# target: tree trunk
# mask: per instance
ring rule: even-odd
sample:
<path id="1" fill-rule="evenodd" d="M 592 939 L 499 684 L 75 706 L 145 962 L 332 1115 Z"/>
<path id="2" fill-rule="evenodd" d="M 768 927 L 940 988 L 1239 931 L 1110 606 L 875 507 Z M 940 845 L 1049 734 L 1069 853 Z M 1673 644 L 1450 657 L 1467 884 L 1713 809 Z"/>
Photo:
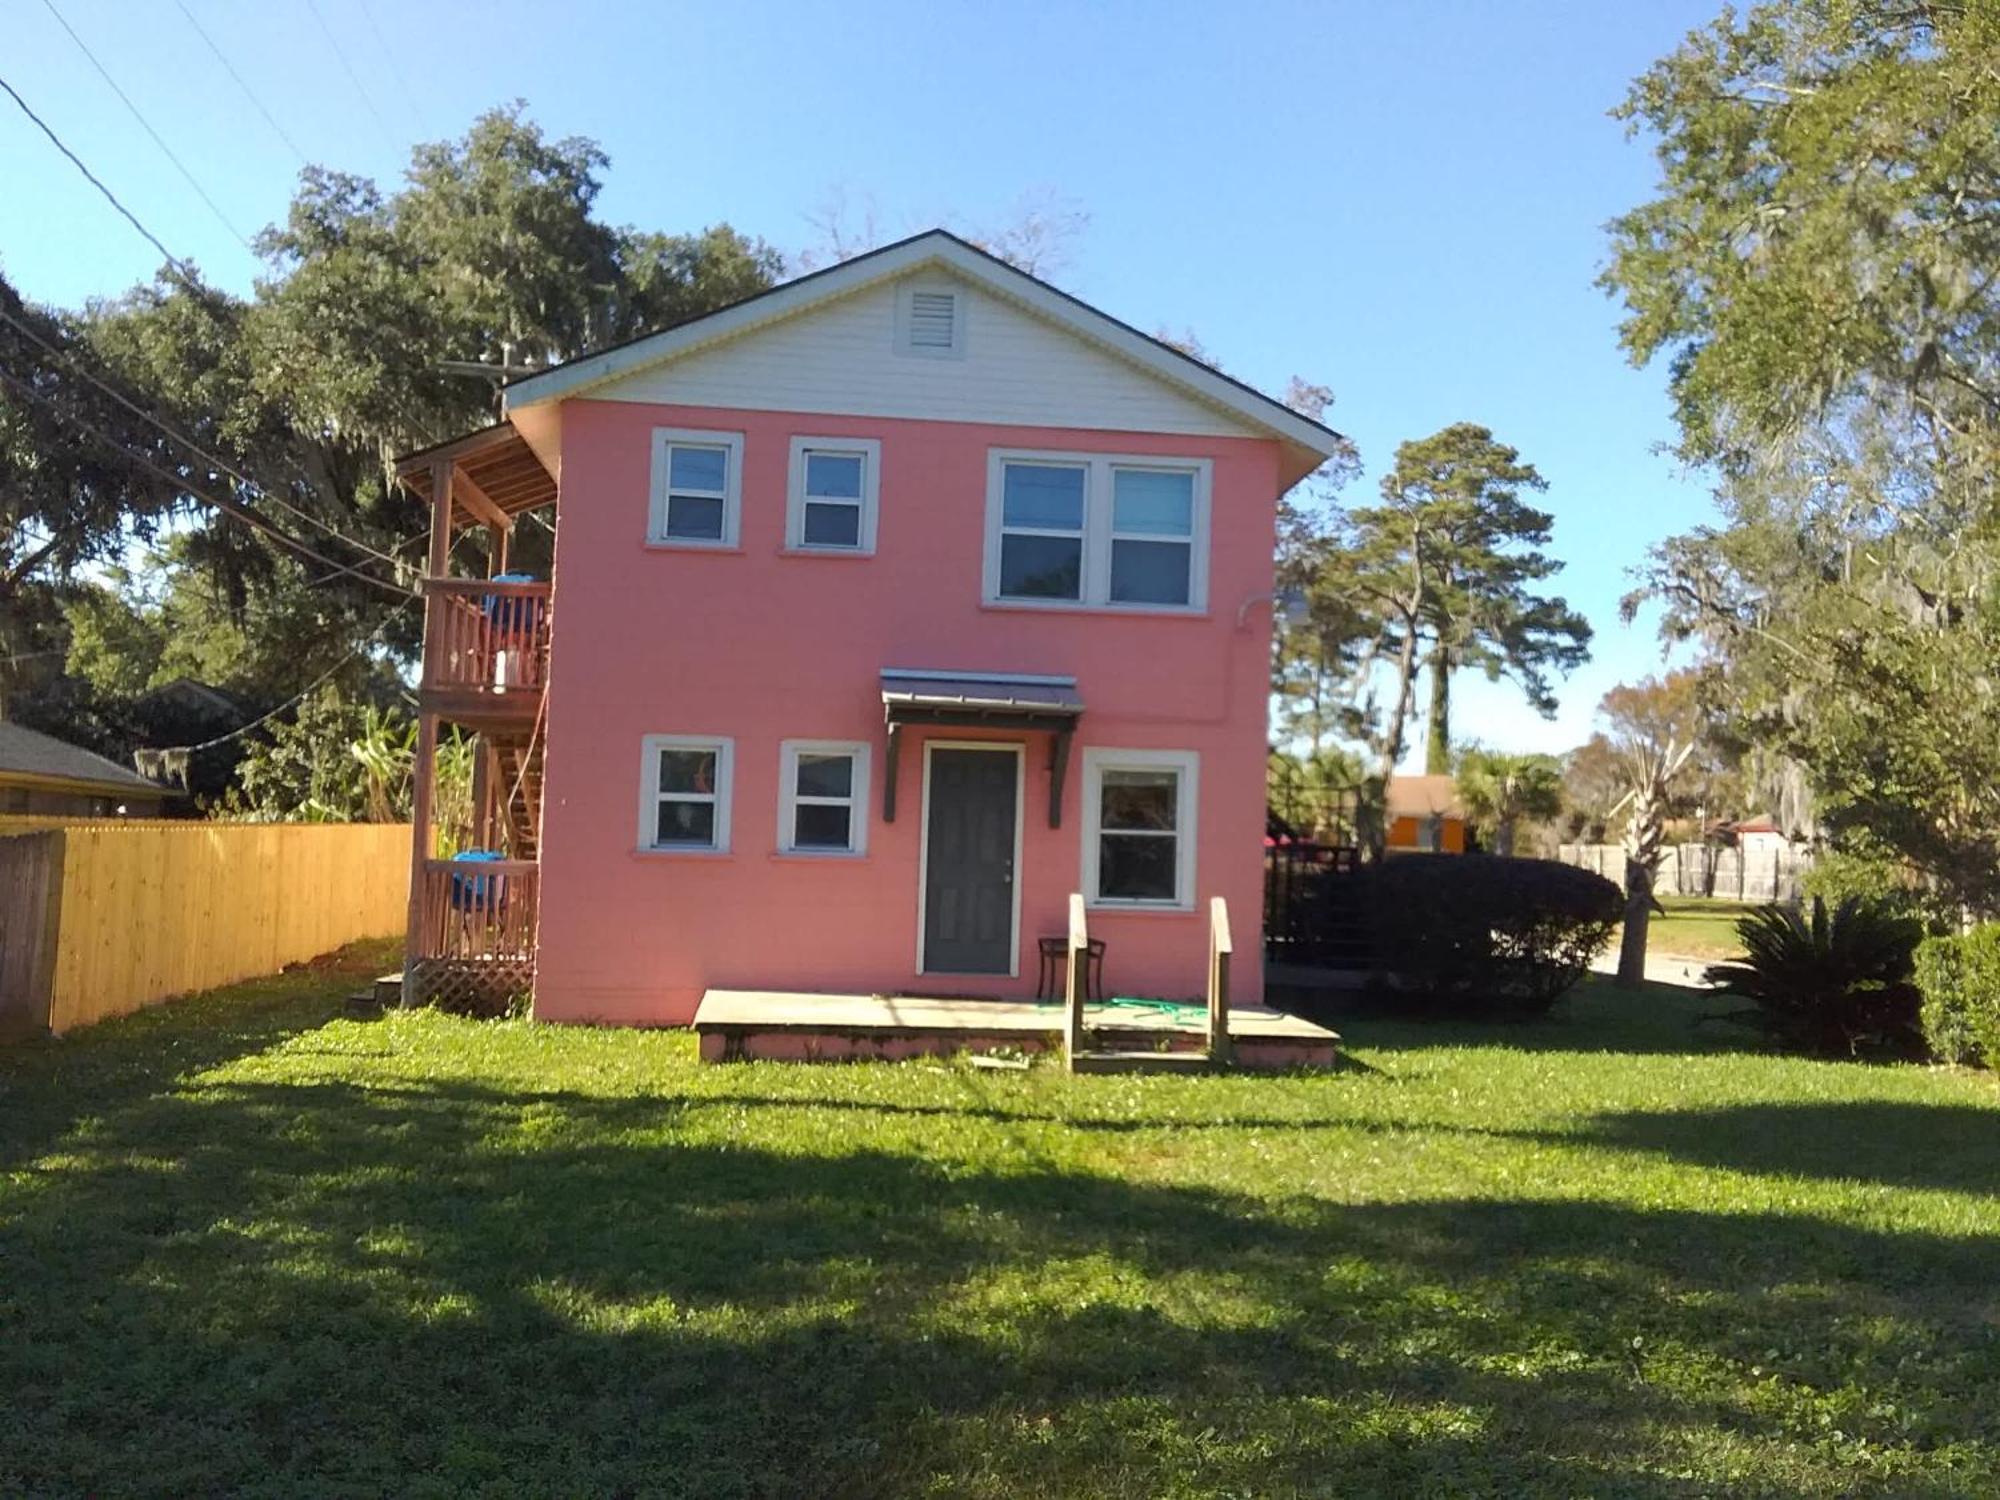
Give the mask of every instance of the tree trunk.
<path id="1" fill-rule="evenodd" d="M 1644 983 L 1649 923 L 1653 905 L 1653 871 L 1638 861 L 1628 858 L 1626 869 L 1626 902 L 1616 981 L 1620 987 L 1635 988 Z"/>
<path id="2" fill-rule="evenodd" d="M 1426 772 L 1430 774 L 1448 774 L 1451 770 L 1450 691 L 1450 669 L 1446 646 L 1440 641 L 1431 648 L 1426 664 L 1430 685 L 1430 694 L 1427 729 Z"/>
<path id="3" fill-rule="evenodd" d="M 1515 822 L 1511 819 L 1505 819 L 1498 823 L 1495 830 L 1494 851 L 1498 857 L 1511 857 L 1515 852 Z"/>

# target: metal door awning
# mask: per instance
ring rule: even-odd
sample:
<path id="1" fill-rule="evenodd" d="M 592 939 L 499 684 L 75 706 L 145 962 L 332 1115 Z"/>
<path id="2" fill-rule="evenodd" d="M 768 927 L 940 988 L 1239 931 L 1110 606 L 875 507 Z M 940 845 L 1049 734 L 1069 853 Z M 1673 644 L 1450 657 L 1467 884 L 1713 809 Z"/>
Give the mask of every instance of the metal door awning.
<path id="1" fill-rule="evenodd" d="M 1048 732 L 1051 736 L 1049 826 L 1060 827 L 1062 793 L 1075 725 L 1084 708 L 1073 677 L 1061 676 L 890 668 L 880 673 L 880 688 L 887 733 L 883 806 L 884 821 L 895 821 L 900 732 L 907 724 Z"/>

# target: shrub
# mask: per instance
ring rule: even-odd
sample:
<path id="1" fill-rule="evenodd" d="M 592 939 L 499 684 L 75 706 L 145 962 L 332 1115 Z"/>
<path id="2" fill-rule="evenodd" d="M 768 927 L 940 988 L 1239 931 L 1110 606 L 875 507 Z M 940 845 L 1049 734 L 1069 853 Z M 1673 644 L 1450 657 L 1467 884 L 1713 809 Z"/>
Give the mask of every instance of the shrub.
<path id="1" fill-rule="evenodd" d="M 1962 935 L 1928 937 L 1916 950 L 1914 976 L 1921 995 L 1920 1025 L 1931 1052 L 1941 1060 L 2000 1069 L 2000 924 L 1989 924 Z"/>
<path id="2" fill-rule="evenodd" d="M 1364 922 L 1373 950 L 1372 996 L 1386 1008 L 1408 1015 L 1513 1018 L 1543 1014 L 1586 970 L 1622 916 L 1623 896 L 1615 884 L 1593 873 L 1550 861 L 1475 855 L 1397 855 L 1339 879 L 1350 882 L 1347 893 Z"/>
<path id="3" fill-rule="evenodd" d="M 1792 907 L 1766 906 L 1739 919 L 1736 930 L 1747 955 L 1742 962 L 1709 967 L 1708 980 L 1752 1001 L 1755 1008 L 1725 1017 L 1755 1024 L 1783 1046 L 1824 1055 L 1917 1055 L 1921 1050 L 1918 991 L 1911 981 L 1914 951 L 1923 932 L 1919 923 L 1881 904 L 1850 896 L 1829 912 L 1823 900 L 1814 898 L 1809 919 Z"/>

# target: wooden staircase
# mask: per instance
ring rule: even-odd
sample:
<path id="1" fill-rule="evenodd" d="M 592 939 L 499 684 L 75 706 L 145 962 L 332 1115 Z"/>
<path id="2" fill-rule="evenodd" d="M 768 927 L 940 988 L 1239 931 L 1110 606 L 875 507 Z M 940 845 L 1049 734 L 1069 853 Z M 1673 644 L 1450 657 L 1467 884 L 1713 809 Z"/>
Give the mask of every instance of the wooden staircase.
<path id="1" fill-rule="evenodd" d="M 1086 906 L 1081 893 L 1072 893 L 1069 905 L 1065 1002 L 1065 1059 L 1070 1073 L 1190 1073 L 1225 1067 L 1231 1062 L 1232 1046 L 1228 1028 L 1231 959 L 1233 947 L 1226 901 L 1220 896 L 1211 899 L 1205 1045 L 1199 1050 L 1121 1051 L 1094 1046 L 1084 1023 L 1086 962 L 1089 944 Z"/>
<path id="2" fill-rule="evenodd" d="M 536 731 L 520 735 L 495 736 L 488 739 L 488 780 L 493 832 L 502 839 L 509 857 L 519 860 L 536 860 L 543 794 L 543 737 Z"/>

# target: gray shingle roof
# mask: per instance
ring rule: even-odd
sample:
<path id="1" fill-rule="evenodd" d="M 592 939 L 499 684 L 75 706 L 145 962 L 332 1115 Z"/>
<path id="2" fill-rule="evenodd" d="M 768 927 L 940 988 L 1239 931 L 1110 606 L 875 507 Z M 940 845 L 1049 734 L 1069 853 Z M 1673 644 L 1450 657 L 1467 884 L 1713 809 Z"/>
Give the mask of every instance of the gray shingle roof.
<path id="1" fill-rule="evenodd" d="M 34 775 L 96 784 L 122 792 L 145 791 L 162 796 L 164 789 L 134 772 L 92 752 L 11 722 L 0 721 L 0 777 L 10 773 Z"/>

